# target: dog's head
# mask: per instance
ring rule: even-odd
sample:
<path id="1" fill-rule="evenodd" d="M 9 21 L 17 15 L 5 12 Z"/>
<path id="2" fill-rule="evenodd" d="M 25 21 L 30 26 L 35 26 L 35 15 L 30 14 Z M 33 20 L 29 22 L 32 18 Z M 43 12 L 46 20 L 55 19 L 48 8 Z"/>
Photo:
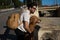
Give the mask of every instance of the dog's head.
<path id="1" fill-rule="evenodd" d="M 33 15 L 33 16 L 30 17 L 30 22 L 31 24 L 35 24 L 41 21 L 38 17 Z"/>
<path id="2" fill-rule="evenodd" d="M 37 23 L 41 20 L 36 16 L 31 16 L 30 18 L 30 22 L 29 26 L 32 32 L 33 30 L 34 32 L 34 30 L 36 23 Z"/>

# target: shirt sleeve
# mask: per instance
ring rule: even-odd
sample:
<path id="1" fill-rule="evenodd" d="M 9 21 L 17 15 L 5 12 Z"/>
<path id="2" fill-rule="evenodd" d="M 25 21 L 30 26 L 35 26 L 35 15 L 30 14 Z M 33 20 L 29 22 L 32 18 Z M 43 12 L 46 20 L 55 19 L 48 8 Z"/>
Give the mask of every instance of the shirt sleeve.
<path id="1" fill-rule="evenodd" d="M 23 18 L 24 16 L 24 21 L 25 21 L 29 22 L 30 16 L 28 12 L 25 12 Z"/>

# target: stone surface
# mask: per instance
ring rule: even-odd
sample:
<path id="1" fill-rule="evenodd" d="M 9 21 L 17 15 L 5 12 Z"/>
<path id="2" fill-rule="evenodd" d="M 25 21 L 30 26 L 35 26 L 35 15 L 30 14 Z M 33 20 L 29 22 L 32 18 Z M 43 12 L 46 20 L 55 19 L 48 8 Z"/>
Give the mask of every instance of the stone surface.
<path id="1" fill-rule="evenodd" d="M 41 17 L 40 20 L 41 18 L 41 22 L 37 25 L 40 25 L 41 28 L 39 29 L 38 34 L 38 40 L 43 40 L 41 37 L 44 35 L 42 34 L 49 33 L 54 35 L 55 36 L 51 38 L 53 38 L 53 40 L 59 40 L 60 38 L 60 18 L 58 17 Z"/>

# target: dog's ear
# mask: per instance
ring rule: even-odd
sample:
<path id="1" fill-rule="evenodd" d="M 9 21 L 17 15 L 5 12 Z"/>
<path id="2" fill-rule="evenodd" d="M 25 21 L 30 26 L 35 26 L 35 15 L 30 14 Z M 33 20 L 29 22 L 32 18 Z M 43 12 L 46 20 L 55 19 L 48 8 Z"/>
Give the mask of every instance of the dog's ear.
<path id="1" fill-rule="evenodd" d="M 30 23 L 33 23 L 34 22 L 34 18 L 32 16 L 30 19 Z"/>

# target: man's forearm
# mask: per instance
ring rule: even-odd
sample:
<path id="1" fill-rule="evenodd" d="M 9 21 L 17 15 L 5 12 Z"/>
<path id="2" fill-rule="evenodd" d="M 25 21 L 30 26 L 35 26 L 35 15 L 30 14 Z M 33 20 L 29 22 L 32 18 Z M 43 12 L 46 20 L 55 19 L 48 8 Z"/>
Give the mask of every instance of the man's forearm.
<path id="1" fill-rule="evenodd" d="M 26 30 L 30 33 L 31 33 L 31 31 L 29 27 L 28 22 L 25 22 L 24 25 Z"/>
<path id="2" fill-rule="evenodd" d="M 26 25 L 25 28 L 30 34 L 31 32 L 31 31 L 29 27 L 29 26 Z"/>

